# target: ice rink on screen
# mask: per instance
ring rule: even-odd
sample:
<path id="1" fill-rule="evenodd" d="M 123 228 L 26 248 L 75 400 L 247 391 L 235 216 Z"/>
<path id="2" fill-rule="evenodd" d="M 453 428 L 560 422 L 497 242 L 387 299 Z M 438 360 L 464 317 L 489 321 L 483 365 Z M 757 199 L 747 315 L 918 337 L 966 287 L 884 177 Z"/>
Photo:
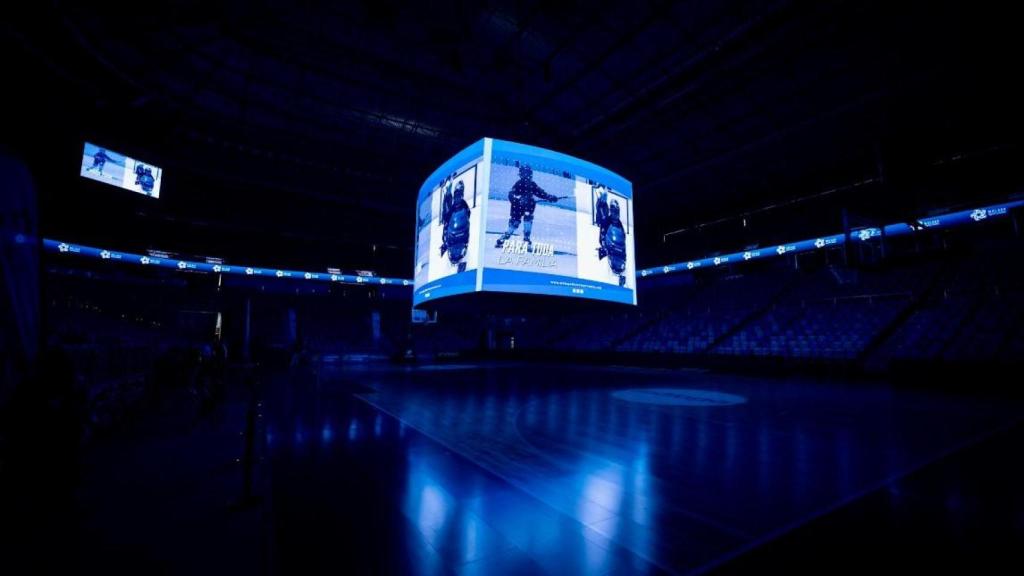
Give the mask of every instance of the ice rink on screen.
<path id="1" fill-rule="evenodd" d="M 533 179 L 545 192 L 557 196 L 569 196 L 555 203 L 537 199 L 531 238 L 534 244 L 549 243 L 554 246 L 553 266 L 522 266 L 515 263 L 502 263 L 503 249 L 494 246 L 507 229 L 511 206 L 507 195 L 519 177 L 518 167 L 494 163 L 491 167 L 491 177 L 487 216 L 487 227 L 484 245 L 484 267 L 563 275 L 575 277 L 577 249 L 575 181 L 534 169 Z M 521 223 L 508 242 L 523 241 L 524 224 Z"/>
<path id="2" fill-rule="evenodd" d="M 105 151 L 108 158 L 103 167 L 102 173 L 97 169 L 93 169 L 94 156 L 100 148 L 94 145 L 86 143 L 84 148 L 80 173 L 81 176 L 120 187 L 124 186 L 125 163 L 126 159 L 125 156 L 106 150 Z"/>

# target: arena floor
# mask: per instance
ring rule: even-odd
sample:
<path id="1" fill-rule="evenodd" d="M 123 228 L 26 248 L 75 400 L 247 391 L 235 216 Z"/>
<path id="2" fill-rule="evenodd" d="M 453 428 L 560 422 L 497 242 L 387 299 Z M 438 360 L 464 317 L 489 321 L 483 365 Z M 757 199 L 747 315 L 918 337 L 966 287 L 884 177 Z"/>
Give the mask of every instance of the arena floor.
<path id="1" fill-rule="evenodd" d="M 948 480 L 971 474 L 971 470 L 939 470 L 951 457 L 1015 431 L 1024 407 L 1019 401 L 894 387 L 876 383 L 756 378 L 692 371 L 522 365 L 439 365 L 405 369 L 323 370 L 318 379 L 276 388 L 279 398 L 269 399 L 267 431 L 278 566 L 316 571 L 341 552 L 366 571 L 436 574 L 571 574 L 678 573 L 741 569 L 743 555 L 771 542 L 780 566 L 794 566 L 792 554 L 779 544 L 807 527 L 886 493 L 883 519 L 858 517 L 838 528 L 838 539 L 896 529 L 892 515 L 910 502 L 934 514 L 900 520 L 916 530 L 933 529 L 944 514 L 966 514 L 950 501 L 977 497 L 950 493 L 968 484 Z M 900 486 L 930 471 L 928 501 L 898 495 Z M 1004 508 L 1012 537 L 1020 538 L 1020 502 Z M 809 569 L 815 551 L 798 551 Z M 935 484 L 954 487 L 934 493 Z"/>
<path id="2" fill-rule="evenodd" d="M 943 392 L 867 382 L 751 377 L 698 371 L 528 364 L 442 365 L 413 367 L 325 364 L 258 373 L 232 371 L 224 402 L 206 414 L 194 411 L 187 388 L 164 392 L 138 419 L 91 439 L 74 467 L 37 447 L 23 466 L 12 466 L 0 476 L 0 507 L 14 530 L 9 550 L 17 564 L 45 573 L 165 574 L 587 574 L 724 573 L 1019 572 L 1024 563 L 1017 552 L 1024 537 L 1024 471 L 1018 456 L 1024 443 L 1024 404 L 1019 397 Z"/>

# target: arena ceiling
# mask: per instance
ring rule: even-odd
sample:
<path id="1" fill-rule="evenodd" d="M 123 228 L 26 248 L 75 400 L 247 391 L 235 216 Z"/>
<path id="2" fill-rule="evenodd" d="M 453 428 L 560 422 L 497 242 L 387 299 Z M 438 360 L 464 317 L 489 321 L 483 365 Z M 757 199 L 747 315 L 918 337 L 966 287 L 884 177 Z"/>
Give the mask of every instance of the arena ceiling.
<path id="1" fill-rule="evenodd" d="M 21 77 L 7 111 L 21 143 L 7 142 L 36 164 L 54 165 L 53 147 L 74 149 L 86 137 L 167 166 L 163 205 L 133 209 L 130 233 L 147 243 L 178 242 L 185 227 L 193 249 L 231 253 L 316 246 L 382 267 L 410 263 L 414 200 L 420 182 L 440 162 L 479 137 L 492 136 L 558 149 L 608 167 L 634 181 L 641 266 L 706 248 L 713 241 L 690 234 L 708 221 L 748 242 L 795 225 L 835 227 L 840 206 L 880 219 L 927 206 L 964 201 L 964 194 L 1004 194 L 1016 187 L 1021 118 L 1013 21 L 1008 14 L 986 13 L 974 3 L 821 1 L 817 2 L 405 2 L 386 0 L 351 2 L 258 0 L 215 3 L 193 1 L 151 2 L 131 10 L 116 2 L 55 2 L 21 8 L 2 26 L 9 75 Z M 51 226 L 95 237 L 104 233 L 81 222 L 82 214 L 106 222 L 100 210 L 60 196 L 77 181 L 43 173 L 44 198 L 65 200 L 72 209 L 49 211 Z M 964 182 L 983 182 L 965 193 Z M 665 244 L 665 233 L 684 231 Z"/>

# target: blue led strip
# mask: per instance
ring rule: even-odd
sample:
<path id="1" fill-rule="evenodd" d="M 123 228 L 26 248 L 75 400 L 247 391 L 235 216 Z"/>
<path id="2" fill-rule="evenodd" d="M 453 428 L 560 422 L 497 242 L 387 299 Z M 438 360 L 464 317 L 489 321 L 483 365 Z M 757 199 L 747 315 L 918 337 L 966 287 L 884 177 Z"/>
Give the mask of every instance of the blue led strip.
<path id="1" fill-rule="evenodd" d="M 45 251 L 103 259 L 122 263 L 189 271 L 240 275 L 272 279 L 276 278 L 352 284 L 374 284 L 412 287 L 412 281 L 408 279 L 357 276 L 237 265 L 215 264 L 170 258 L 164 258 L 98 248 L 51 239 L 43 239 Z M 844 234 L 834 234 L 779 245 L 670 264 L 638 271 L 639 277 L 644 277 L 756 260 L 835 247 L 844 242 Z M 921 227 L 931 229 L 944 228 L 982 222 L 1007 215 L 1012 209 L 1024 206 L 1024 199 L 1011 202 L 924 218 L 916 221 Z M 868 242 L 882 236 L 882 229 L 875 227 L 852 230 L 849 237 L 852 242 Z M 893 237 L 912 233 L 914 229 L 909 223 L 897 223 L 884 226 L 886 236 Z"/>
<path id="2" fill-rule="evenodd" d="M 215 264 L 172 258 L 163 258 L 146 255 L 111 250 L 64 242 L 47 238 L 43 240 L 44 249 L 49 252 L 97 258 L 122 263 L 184 271 L 230 274 L 271 279 L 284 279 L 332 282 L 346 284 L 366 284 L 407 286 L 411 287 L 413 281 L 406 279 L 372 277 L 270 268 L 239 265 Z"/>
<path id="3" fill-rule="evenodd" d="M 833 234 L 779 245 L 670 264 L 638 271 L 641 278 L 650 276 L 711 267 L 751 260 L 756 260 L 823 249 L 840 245 L 845 241 L 844 234 Z M 1006 203 L 955 212 L 920 219 L 916 222 L 923 228 L 931 229 L 952 227 L 967 224 L 984 222 L 990 219 L 1007 215 L 1011 209 L 1024 206 L 1024 199 Z M 851 230 L 849 239 L 853 242 L 868 242 L 882 236 L 882 229 L 869 227 Z M 912 233 L 915 229 L 908 223 L 887 224 L 884 228 L 885 237 L 899 236 Z"/>

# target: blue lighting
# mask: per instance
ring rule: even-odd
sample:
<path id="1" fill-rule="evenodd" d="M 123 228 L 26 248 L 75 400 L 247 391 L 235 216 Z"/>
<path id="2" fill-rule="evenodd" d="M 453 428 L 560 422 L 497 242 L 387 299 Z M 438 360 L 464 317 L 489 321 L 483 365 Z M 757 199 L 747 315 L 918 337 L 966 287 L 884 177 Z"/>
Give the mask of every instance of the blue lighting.
<path id="1" fill-rule="evenodd" d="M 401 286 L 411 288 L 413 283 L 410 279 L 371 277 L 238 265 L 218 264 L 130 253 L 45 238 L 42 246 L 46 252 L 95 258 L 121 263 L 183 271 L 213 273 L 255 277 L 268 280 L 279 279 L 345 284 Z M 774 246 L 658 266 L 638 271 L 638 279 L 659 275 L 763 259 L 836 247 L 846 242 L 844 234 L 834 234 Z M 920 219 L 915 222 L 918 229 L 935 229 L 982 223 L 1008 215 L 1010 210 L 1024 206 L 1024 199 L 1010 202 L 954 212 Z M 850 243 L 872 242 L 882 236 L 882 230 L 876 227 L 850 230 Z M 884 236 L 893 237 L 914 233 L 916 228 L 907 223 L 897 223 L 884 226 Z"/>
<path id="2" fill-rule="evenodd" d="M 710 407 L 734 405 L 745 403 L 747 399 L 743 396 L 710 390 L 682 388 L 647 388 L 643 389 L 632 389 L 616 391 L 611 394 L 614 398 L 630 402 L 667 406 Z"/>
<path id="3" fill-rule="evenodd" d="M 767 247 L 722 255 L 675 263 L 644 269 L 638 272 L 641 279 L 650 276 L 718 266 L 725 264 L 757 260 L 830 248 L 842 245 L 846 239 L 845 235 L 840 233 Z M 983 222 L 996 218 L 1006 216 L 1010 210 L 1024 205 L 1024 199 L 1006 203 L 953 212 L 942 215 L 923 218 L 915 222 L 916 229 L 938 229 Z M 850 231 L 850 241 L 854 243 L 871 242 L 883 236 L 883 230 L 879 228 L 862 228 Z M 896 223 L 884 226 L 884 236 L 889 237 L 901 236 L 915 232 L 915 227 L 908 223 Z"/>
<path id="4" fill-rule="evenodd" d="M 104 148 L 85 141 L 83 149 L 80 176 L 150 197 L 159 198 L 163 172 L 161 168 Z"/>
<path id="5" fill-rule="evenodd" d="M 465 149 L 434 171 L 421 187 L 417 203 L 413 306 L 447 296 L 484 291 L 554 295 L 636 304 L 633 199 L 631 182 L 600 166 L 555 151 L 486 137 Z"/>
<path id="6" fill-rule="evenodd" d="M 175 270 L 185 272 L 201 272 L 256 277 L 263 279 L 285 279 L 344 284 L 402 286 L 411 286 L 411 281 L 406 279 L 362 276 L 258 267 L 254 266 L 220 264 L 154 256 L 112 250 L 71 243 L 47 238 L 43 240 L 43 248 L 49 252 L 89 257 L 121 263 Z"/>

